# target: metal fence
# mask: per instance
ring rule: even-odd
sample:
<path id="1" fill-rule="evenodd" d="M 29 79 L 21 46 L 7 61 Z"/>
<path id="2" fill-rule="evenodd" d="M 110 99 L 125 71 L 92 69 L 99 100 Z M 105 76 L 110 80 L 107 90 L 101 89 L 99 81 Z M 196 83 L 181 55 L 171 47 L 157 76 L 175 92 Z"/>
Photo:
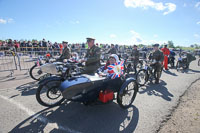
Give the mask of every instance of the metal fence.
<path id="1" fill-rule="evenodd" d="M 62 53 L 62 49 L 49 49 L 46 47 L 35 48 L 33 47 L 21 47 L 20 49 L 16 50 L 0 50 L 0 72 L 5 71 L 11 71 L 19 69 L 20 70 L 29 70 L 34 64 L 37 60 L 38 58 L 42 58 L 48 53 L 50 53 L 54 58 L 58 58 Z M 130 56 L 131 52 L 130 48 L 125 50 L 123 49 L 119 51 L 118 52 L 119 56 L 124 59 Z M 81 57 L 86 53 L 87 49 L 83 48 L 75 48 L 71 49 L 71 52 L 75 52 L 78 53 L 79 57 Z M 104 59 L 108 59 L 109 54 L 107 54 L 108 49 L 101 49 L 102 51 L 102 57 L 104 57 Z M 13 52 L 14 51 L 16 52 Z"/>
<path id="2" fill-rule="evenodd" d="M 16 57 L 14 52 L 2 51 L 0 51 L 0 72 L 5 71 L 10 71 L 17 70 L 17 66 Z"/>

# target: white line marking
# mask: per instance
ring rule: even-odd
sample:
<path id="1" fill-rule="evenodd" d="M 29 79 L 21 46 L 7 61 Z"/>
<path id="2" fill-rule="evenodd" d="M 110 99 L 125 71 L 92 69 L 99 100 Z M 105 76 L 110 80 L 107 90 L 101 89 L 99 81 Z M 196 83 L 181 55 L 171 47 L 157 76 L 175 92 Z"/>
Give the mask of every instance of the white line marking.
<path id="1" fill-rule="evenodd" d="M 12 99 L 10 99 L 2 95 L 0 95 L 0 99 L 1 98 L 11 103 L 12 104 L 13 104 L 22 110 L 26 112 L 29 116 L 33 116 L 33 118 L 35 118 L 42 122 L 42 123 L 46 124 L 50 123 L 54 125 L 59 129 L 63 130 L 67 132 L 74 133 L 82 133 L 77 131 L 76 131 L 69 128 L 65 126 L 61 126 L 60 124 L 56 123 L 53 124 L 53 122 L 42 116 L 37 116 L 40 114 L 36 115 L 36 113 L 31 110 L 27 108 L 23 105 L 22 104 L 17 102 Z"/>

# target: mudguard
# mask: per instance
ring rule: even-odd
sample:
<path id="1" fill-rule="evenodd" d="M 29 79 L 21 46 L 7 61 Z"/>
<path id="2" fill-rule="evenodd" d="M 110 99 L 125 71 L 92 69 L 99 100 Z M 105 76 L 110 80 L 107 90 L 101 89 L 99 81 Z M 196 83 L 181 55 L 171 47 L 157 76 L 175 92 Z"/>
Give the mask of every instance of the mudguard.
<path id="1" fill-rule="evenodd" d="M 59 80 L 61 80 L 62 82 L 63 78 L 62 77 L 52 76 L 53 77 L 48 77 L 41 80 L 40 80 L 38 84 L 41 85 L 45 84 L 50 81 Z"/>
<path id="2" fill-rule="evenodd" d="M 129 78 L 128 77 L 122 85 L 119 91 L 119 95 L 122 95 L 124 91 L 124 90 L 129 83 L 133 81 L 135 82 L 136 88 L 137 93 L 138 91 L 138 85 L 135 79 L 136 78 L 130 77 Z"/>

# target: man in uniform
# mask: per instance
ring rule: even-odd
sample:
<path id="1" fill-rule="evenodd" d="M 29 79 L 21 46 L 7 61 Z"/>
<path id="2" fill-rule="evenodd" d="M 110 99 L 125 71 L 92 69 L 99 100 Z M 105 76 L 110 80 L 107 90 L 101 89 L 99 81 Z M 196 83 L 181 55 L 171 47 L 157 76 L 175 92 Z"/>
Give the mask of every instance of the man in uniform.
<path id="1" fill-rule="evenodd" d="M 168 57 L 170 53 L 169 48 L 168 50 L 167 45 L 164 45 L 164 48 L 161 49 L 164 55 L 164 60 L 163 65 L 164 63 L 165 70 L 168 70 Z"/>
<path id="2" fill-rule="evenodd" d="M 87 43 L 89 47 L 89 49 L 88 49 L 84 60 L 81 61 L 84 62 L 85 62 L 85 67 L 83 72 L 81 73 L 84 74 L 91 74 L 96 72 L 96 71 L 100 66 L 100 60 L 101 52 L 99 47 L 98 47 L 94 44 L 95 40 L 96 39 L 90 38 L 85 38 L 87 39 Z"/>
<path id="3" fill-rule="evenodd" d="M 133 59 L 131 59 L 133 62 L 135 73 L 137 73 L 137 67 L 139 60 L 139 51 L 137 49 L 137 45 L 134 45 L 133 48 L 134 48 L 131 54 L 131 58 Z"/>
<path id="4" fill-rule="evenodd" d="M 108 53 L 109 54 L 117 54 L 117 50 L 114 45 L 115 44 L 111 44 L 111 48 Z"/>
<path id="5" fill-rule="evenodd" d="M 155 60 L 155 61 L 156 62 L 151 65 L 155 68 L 153 69 L 156 70 L 156 74 L 155 77 L 156 75 L 155 79 L 156 77 L 155 81 L 156 79 L 155 83 L 158 84 L 159 84 L 159 81 L 161 74 L 162 63 L 164 59 L 164 56 L 162 51 L 160 51 L 158 47 L 159 47 L 159 44 L 155 44 L 153 45 L 154 49 L 154 52 L 152 54 L 152 59 Z"/>
<path id="6" fill-rule="evenodd" d="M 65 59 L 69 59 L 71 55 L 71 52 L 67 45 L 68 45 L 68 42 L 63 41 L 63 44 L 64 48 L 62 52 L 62 54 L 58 60 L 63 61 Z"/>

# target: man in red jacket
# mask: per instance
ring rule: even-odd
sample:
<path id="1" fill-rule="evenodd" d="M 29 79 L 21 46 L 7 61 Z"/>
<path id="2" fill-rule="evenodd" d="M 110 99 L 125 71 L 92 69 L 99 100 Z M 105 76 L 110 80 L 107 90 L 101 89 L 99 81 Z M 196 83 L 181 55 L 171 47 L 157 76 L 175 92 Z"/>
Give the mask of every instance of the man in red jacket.
<path id="1" fill-rule="evenodd" d="M 164 63 L 165 70 L 168 70 L 168 57 L 170 53 L 169 48 L 168 50 L 167 45 L 164 45 L 164 48 L 161 49 L 164 55 L 164 59 L 163 63 Z"/>

